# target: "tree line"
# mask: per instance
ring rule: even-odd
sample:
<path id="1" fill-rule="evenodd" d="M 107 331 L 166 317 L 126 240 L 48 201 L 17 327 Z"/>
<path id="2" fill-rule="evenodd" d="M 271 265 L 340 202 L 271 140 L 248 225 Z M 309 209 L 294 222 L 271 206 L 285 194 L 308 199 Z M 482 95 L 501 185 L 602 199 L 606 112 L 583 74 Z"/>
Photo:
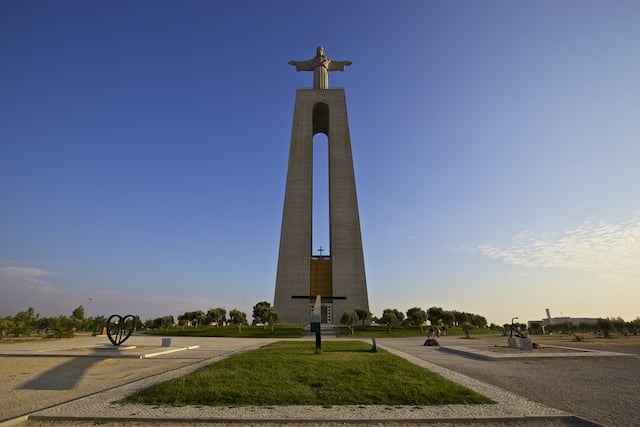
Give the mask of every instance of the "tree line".
<path id="1" fill-rule="evenodd" d="M 53 338 L 71 337 L 76 332 L 90 332 L 101 333 L 108 319 L 102 315 L 94 317 L 85 317 L 85 308 L 81 305 L 72 311 L 71 315 L 64 315 L 48 317 L 41 316 L 31 307 L 12 316 L 0 317 L 0 339 L 9 336 L 17 337 L 37 334 Z M 139 316 L 134 316 L 136 321 L 136 329 L 168 329 L 176 326 L 182 327 L 221 326 L 232 324 L 241 330 L 242 326 L 248 324 L 247 314 L 234 308 L 228 312 L 224 307 L 210 308 L 206 313 L 201 310 L 181 313 L 176 320 L 172 314 L 142 321 Z M 253 325 L 271 326 L 272 331 L 278 320 L 278 314 L 269 302 L 261 301 L 253 307 Z"/>
<path id="2" fill-rule="evenodd" d="M 414 307 L 409 309 L 404 313 L 395 308 L 391 308 L 385 309 L 380 317 L 375 317 L 367 309 L 356 309 L 352 311 L 344 312 L 340 320 L 340 323 L 347 326 L 353 334 L 353 326 L 360 322 L 364 327 L 367 321 L 371 321 L 373 325 L 385 325 L 390 331 L 392 327 L 400 325 L 412 325 L 420 328 L 421 332 L 423 327 L 427 326 L 427 320 L 432 326 L 439 327 L 451 327 L 455 326 L 460 327 L 466 332 L 474 328 L 487 328 L 487 321 L 485 317 L 478 314 L 456 311 L 458 310 L 444 310 L 443 308 L 434 306 L 425 310 L 419 307 Z"/>
<path id="3" fill-rule="evenodd" d="M 402 325 L 412 325 L 422 330 L 428 324 L 442 328 L 459 327 L 465 332 L 478 328 L 488 328 L 486 317 L 477 314 L 453 310 L 446 310 L 435 306 L 424 310 L 419 307 L 412 307 L 404 313 L 395 308 L 386 308 L 378 318 L 366 309 L 357 309 L 345 312 L 339 322 L 348 327 L 353 333 L 353 328 L 356 324 L 367 325 L 382 325 L 390 329 Z M 47 337 L 58 338 L 73 336 L 74 332 L 101 332 L 108 319 L 104 316 L 86 317 L 84 308 L 81 304 L 68 315 L 48 317 L 41 316 L 31 307 L 12 316 L 0 317 L 0 339 L 7 336 L 19 337 L 36 333 Z M 199 310 L 181 313 L 176 320 L 171 314 L 143 321 L 135 315 L 137 329 L 167 329 L 175 327 L 196 327 L 234 325 L 240 330 L 244 325 L 248 325 L 247 314 L 237 309 L 227 310 L 221 307 L 214 307 L 206 312 Z M 545 332 L 575 333 L 580 332 L 600 332 L 607 336 L 612 332 L 636 335 L 640 329 L 640 316 L 632 321 L 626 321 L 620 317 L 598 319 L 595 324 L 572 324 L 568 322 L 545 327 Z M 261 301 L 254 306 L 252 312 L 252 325 L 262 325 L 273 330 L 279 319 L 278 314 L 268 301 Z M 536 333 L 537 322 L 530 322 L 532 330 L 528 332 Z M 527 325 L 517 323 L 513 325 L 519 329 L 526 329 Z M 491 324 L 491 329 L 501 329 L 497 325 Z M 503 330 L 507 330 L 510 325 L 505 324 Z"/>
<path id="4" fill-rule="evenodd" d="M 44 317 L 34 311 L 34 307 L 30 307 L 26 310 L 19 312 L 13 316 L 8 316 L 0 318 L 0 339 L 6 336 L 12 336 L 17 337 L 25 335 L 30 335 L 34 333 L 43 334 L 48 337 L 55 338 L 70 337 L 77 331 L 96 331 L 101 329 L 105 324 L 107 320 L 106 316 L 89 317 L 85 317 L 85 308 L 81 305 L 72 311 L 71 316 L 63 315 L 52 317 Z"/>
<path id="5" fill-rule="evenodd" d="M 544 326 L 542 321 L 533 321 L 528 324 L 515 323 L 514 327 L 521 330 L 528 330 L 528 332 L 533 334 L 552 333 L 568 333 L 572 334 L 583 333 L 601 333 L 608 338 L 613 331 L 621 335 L 637 335 L 640 330 L 640 316 L 631 321 L 626 321 L 620 317 L 609 317 L 607 318 L 600 318 L 594 322 L 584 322 L 574 323 L 569 321 L 555 322 L 553 324 Z M 509 324 L 503 326 L 508 330 Z"/>
<path id="6" fill-rule="evenodd" d="M 227 318 L 227 309 L 220 307 L 212 308 L 205 313 L 201 310 L 186 312 L 178 316 L 178 326 L 185 327 L 216 326 L 234 325 L 240 329 L 244 325 L 248 325 L 247 314 L 236 309 L 230 310 Z M 268 301 L 260 301 L 253 308 L 252 314 L 253 320 L 252 324 L 255 325 L 259 324 L 268 325 L 273 329 L 279 318 L 278 314 Z M 173 321 L 169 322 L 165 317 L 150 320 L 145 322 L 145 326 L 150 329 L 167 328 L 173 326 Z"/>

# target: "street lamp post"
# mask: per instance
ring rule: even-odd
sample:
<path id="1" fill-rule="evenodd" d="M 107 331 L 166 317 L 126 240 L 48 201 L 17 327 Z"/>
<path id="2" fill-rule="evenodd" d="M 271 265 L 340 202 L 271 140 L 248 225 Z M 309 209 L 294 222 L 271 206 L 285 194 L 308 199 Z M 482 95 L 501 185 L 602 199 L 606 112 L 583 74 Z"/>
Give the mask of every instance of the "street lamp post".
<path id="1" fill-rule="evenodd" d="M 513 330 L 514 320 L 516 320 L 519 318 L 517 317 L 513 317 L 511 321 L 511 324 L 510 337 L 514 336 L 513 335 Z"/>

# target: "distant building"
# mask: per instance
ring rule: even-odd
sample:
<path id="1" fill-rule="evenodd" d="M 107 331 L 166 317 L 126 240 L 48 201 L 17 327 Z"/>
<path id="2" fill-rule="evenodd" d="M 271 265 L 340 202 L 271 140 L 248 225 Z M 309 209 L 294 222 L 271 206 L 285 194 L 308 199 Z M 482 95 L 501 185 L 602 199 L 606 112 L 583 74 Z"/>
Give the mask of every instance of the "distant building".
<path id="1" fill-rule="evenodd" d="M 528 321 L 527 325 L 530 330 L 534 326 L 541 324 L 543 328 L 547 328 L 547 327 L 566 324 L 570 324 L 578 326 L 579 324 L 595 325 L 600 318 L 591 318 L 581 317 L 577 318 L 564 316 L 560 317 L 552 317 L 548 308 L 546 310 L 547 317 L 538 321 Z"/>

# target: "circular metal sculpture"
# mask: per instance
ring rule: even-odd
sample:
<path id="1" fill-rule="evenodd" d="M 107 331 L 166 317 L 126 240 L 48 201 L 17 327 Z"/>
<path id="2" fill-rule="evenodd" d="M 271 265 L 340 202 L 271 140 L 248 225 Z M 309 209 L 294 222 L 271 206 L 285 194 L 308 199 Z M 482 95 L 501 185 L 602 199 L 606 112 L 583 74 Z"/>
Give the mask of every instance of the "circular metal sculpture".
<path id="1" fill-rule="evenodd" d="M 109 317 L 106 323 L 107 337 L 114 346 L 118 346 L 120 345 L 129 338 L 135 329 L 136 324 L 136 320 L 135 316 L 131 315 L 122 316 L 115 314 Z"/>

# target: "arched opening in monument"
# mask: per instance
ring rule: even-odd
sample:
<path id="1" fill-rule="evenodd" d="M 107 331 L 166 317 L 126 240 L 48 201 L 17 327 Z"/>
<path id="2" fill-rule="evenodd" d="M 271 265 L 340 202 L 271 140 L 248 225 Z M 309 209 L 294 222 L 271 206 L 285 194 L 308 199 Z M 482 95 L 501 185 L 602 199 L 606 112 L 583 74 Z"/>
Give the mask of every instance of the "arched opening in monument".
<path id="1" fill-rule="evenodd" d="M 312 197 L 312 256 L 330 256 L 330 226 L 329 203 L 329 146 L 328 142 L 329 126 L 329 105 L 323 102 L 319 102 L 313 105 L 312 121 L 314 138 L 313 136 Z"/>
<path id="2" fill-rule="evenodd" d="M 328 104 L 321 102 L 314 104 L 313 111 L 313 134 L 322 133 L 328 136 L 329 132 L 329 108 Z"/>
<path id="3" fill-rule="evenodd" d="M 325 134 L 319 133 L 313 137 L 313 165 L 312 208 L 312 256 L 326 256 L 330 255 L 330 227 L 329 204 L 329 172 L 328 139 Z"/>
<path id="4" fill-rule="evenodd" d="M 321 302 L 321 323 L 333 323 L 333 301 L 327 297 L 333 295 L 332 286 L 331 238 L 330 223 L 329 166 L 329 106 L 325 103 L 319 102 L 313 106 L 313 131 L 312 200 L 312 247 L 310 265 L 310 280 L 309 295 L 326 297 Z M 309 305 L 311 311 L 314 305 Z"/>

